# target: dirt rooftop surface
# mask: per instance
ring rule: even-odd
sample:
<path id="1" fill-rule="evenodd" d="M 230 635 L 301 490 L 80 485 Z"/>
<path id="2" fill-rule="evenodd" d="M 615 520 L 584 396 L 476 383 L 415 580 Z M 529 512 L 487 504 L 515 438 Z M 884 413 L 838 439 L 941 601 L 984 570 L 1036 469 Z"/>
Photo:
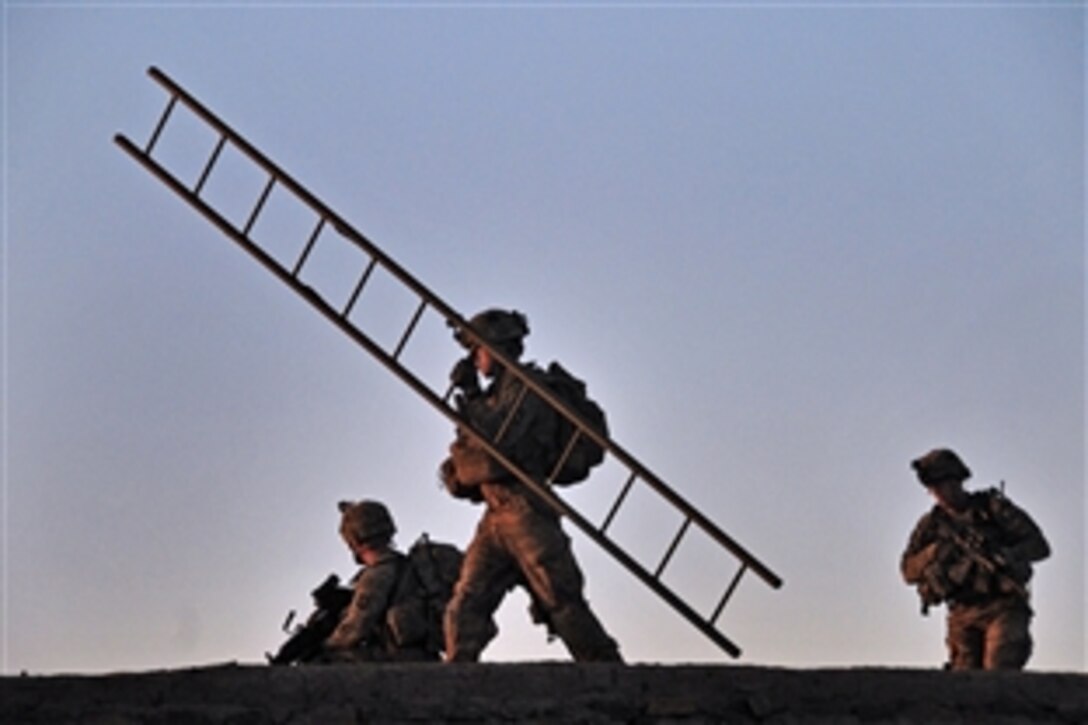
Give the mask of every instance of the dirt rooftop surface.
<path id="1" fill-rule="evenodd" d="M 0 723 L 80 723 L 120 725 L 162 723 L 254 725 L 263 723 L 302 724 L 439 722 L 654 723 L 1088 723 L 1088 675 L 1077 673 L 948 673 L 935 670 L 872 669 L 798 670 L 726 665 L 594 665 L 552 662 L 463 665 L 419 664 L 403 665 L 276 667 L 228 664 L 194 669 L 101 675 L 12 676 L 0 678 Z"/>

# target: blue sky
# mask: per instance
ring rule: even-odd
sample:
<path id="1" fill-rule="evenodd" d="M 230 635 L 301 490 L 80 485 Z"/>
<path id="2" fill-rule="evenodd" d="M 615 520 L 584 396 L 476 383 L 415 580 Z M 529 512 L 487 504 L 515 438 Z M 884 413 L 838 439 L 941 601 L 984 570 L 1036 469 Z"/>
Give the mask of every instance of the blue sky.
<path id="1" fill-rule="evenodd" d="M 106 671 L 259 660 L 279 643 L 284 612 L 309 607 L 307 592 L 329 572 L 350 575 L 353 565 L 337 536 L 336 500 L 373 496 L 391 505 L 406 546 L 420 533 L 466 545 L 481 511 L 446 496 L 434 476 L 452 433 L 447 422 L 113 145 L 115 132 L 145 142 L 166 99 L 144 70 L 163 69 L 464 315 L 492 305 L 518 308 L 529 315 L 528 358 L 560 361 L 583 378 L 609 415 L 613 437 L 784 578 L 781 591 L 748 577 L 721 619 L 747 663 L 783 666 L 937 666 L 944 659 L 942 610 L 924 619 L 896 567 L 912 525 L 930 504 L 908 462 L 934 446 L 954 446 L 974 470 L 973 487 L 1004 485 L 1046 530 L 1055 554 L 1036 569 L 1035 669 L 1085 669 L 1084 8 L 1079 4 L 788 3 L 776 4 L 377 4 L 74 4 L 5 2 L 3 12 L 4 427 L 2 656 L 4 672 Z M 732 661 L 569 525 L 594 607 L 631 662 Z M 528 618 L 523 594 L 512 593 L 500 613 L 501 635 L 485 654 L 492 661 L 567 658 Z M 615 527 L 633 553 L 653 559 L 676 527 L 652 498 L 636 496 Z M 698 605 L 732 574 L 697 550 L 679 552 L 674 585 Z M 440 380 L 459 351 L 437 325 L 408 354 Z M 619 486 L 603 471 L 568 496 L 588 516 L 602 516 Z M 247 182 L 242 174 L 214 191 L 231 206 Z M 346 265 L 333 258 L 313 273 L 336 285 Z M 392 291 L 374 302 L 377 313 L 399 304 Z M 183 139 L 176 161 L 195 162 Z"/>

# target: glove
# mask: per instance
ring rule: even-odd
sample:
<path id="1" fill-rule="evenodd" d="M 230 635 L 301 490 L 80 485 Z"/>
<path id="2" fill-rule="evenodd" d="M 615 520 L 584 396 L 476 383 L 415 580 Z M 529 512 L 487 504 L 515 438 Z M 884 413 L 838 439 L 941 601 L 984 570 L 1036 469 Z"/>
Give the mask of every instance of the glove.
<path id="1" fill-rule="evenodd" d="M 471 356 L 460 359 L 454 366 L 450 374 L 450 380 L 453 385 L 471 396 L 479 392 L 479 380 L 474 362 Z"/>

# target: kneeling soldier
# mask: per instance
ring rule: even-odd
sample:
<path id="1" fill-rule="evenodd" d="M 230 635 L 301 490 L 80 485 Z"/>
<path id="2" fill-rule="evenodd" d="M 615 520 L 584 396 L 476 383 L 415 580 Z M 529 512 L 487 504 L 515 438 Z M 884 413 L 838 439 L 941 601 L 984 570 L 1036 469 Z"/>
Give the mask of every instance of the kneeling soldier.
<path id="1" fill-rule="evenodd" d="M 414 590 L 402 583 L 408 563 L 406 556 L 394 548 L 392 539 L 397 529 L 387 508 L 379 502 L 366 500 L 358 502 L 342 502 L 338 505 L 342 515 L 340 534 L 362 568 L 354 579 L 352 599 L 336 628 L 324 642 L 325 659 L 333 661 L 439 661 L 440 654 L 428 632 L 425 607 L 411 595 Z"/>

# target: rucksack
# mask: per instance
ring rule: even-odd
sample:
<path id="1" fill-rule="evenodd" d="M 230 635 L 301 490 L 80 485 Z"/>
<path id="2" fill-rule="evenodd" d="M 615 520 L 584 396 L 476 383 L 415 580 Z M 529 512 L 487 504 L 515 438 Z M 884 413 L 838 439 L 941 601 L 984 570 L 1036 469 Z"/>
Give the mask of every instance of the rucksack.
<path id="1" fill-rule="evenodd" d="M 542 375 L 544 384 L 584 419 L 592 429 L 604 437 L 609 436 L 605 413 L 598 404 L 587 396 L 585 383 L 571 374 L 557 362 L 552 361 Z M 584 481 L 590 475 L 590 470 L 602 462 L 605 454 L 604 448 L 587 436 L 581 433 L 561 469 L 552 481 L 556 484 L 568 485 Z M 562 455 L 578 428 L 561 414 L 556 413 L 555 458 L 552 469 Z"/>
<path id="2" fill-rule="evenodd" d="M 405 556 L 405 566 L 398 588 L 398 604 L 393 607 L 402 614 L 390 616 L 389 624 L 393 629 L 394 637 L 400 645 L 422 643 L 428 651 L 441 652 L 445 647 L 444 624 L 444 614 L 460 572 L 463 554 L 457 547 L 451 544 L 431 541 L 427 534 L 423 534 L 410 548 Z"/>

